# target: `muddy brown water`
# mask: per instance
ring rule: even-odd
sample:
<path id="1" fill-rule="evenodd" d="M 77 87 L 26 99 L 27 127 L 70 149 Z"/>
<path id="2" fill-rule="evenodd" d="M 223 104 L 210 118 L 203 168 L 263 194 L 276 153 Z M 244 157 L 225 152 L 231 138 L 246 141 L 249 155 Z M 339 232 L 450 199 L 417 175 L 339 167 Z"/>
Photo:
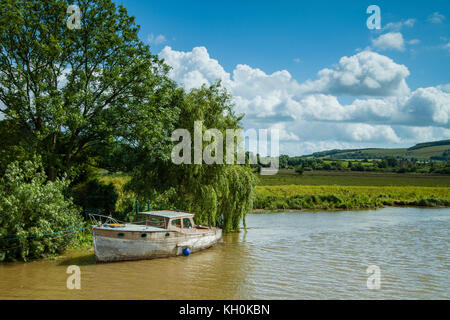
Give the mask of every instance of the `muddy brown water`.
<path id="1" fill-rule="evenodd" d="M 44 260 L 26 263 L 0 264 L 0 299 L 450 299 L 450 209 L 385 208 L 371 211 L 299 213 L 253 214 L 247 217 L 248 231 L 226 235 L 221 243 L 207 250 L 184 257 L 104 264 L 97 264 L 92 251 L 73 252 L 53 260 Z M 66 272 L 69 265 L 79 265 L 81 272 L 81 290 L 67 290 L 66 281 L 69 276 Z M 367 267 L 373 265 L 380 267 L 380 289 L 372 290 L 367 288 Z"/>

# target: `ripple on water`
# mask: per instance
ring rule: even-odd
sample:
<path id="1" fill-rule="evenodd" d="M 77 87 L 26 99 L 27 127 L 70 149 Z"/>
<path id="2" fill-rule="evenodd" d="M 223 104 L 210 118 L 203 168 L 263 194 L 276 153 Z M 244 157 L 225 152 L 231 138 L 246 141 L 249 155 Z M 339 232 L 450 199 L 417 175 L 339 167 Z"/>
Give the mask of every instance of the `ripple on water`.
<path id="1" fill-rule="evenodd" d="M 185 257 L 105 264 L 96 264 L 92 252 L 72 255 L 54 260 L 0 265 L 0 299 L 239 299 L 417 299 L 450 298 L 449 253 L 450 209 L 432 209 L 385 208 L 381 210 L 360 212 L 255 214 L 247 216 L 248 231 L 224 236 L 224 241 L 210 249 Z M 66 267 L 73 264 L 80 265 L 82 272 L 82 290 L 66 290 Z M 381 290 L 368 290 L 366 268 L 371 265 L 379 266 L 381 270 Z"/>

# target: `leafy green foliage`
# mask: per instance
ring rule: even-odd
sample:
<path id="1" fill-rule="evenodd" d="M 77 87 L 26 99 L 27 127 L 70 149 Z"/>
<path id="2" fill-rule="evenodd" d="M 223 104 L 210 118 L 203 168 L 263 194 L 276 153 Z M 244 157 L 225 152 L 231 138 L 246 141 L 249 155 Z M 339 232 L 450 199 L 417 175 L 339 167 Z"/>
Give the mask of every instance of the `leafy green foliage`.
<path id="1" fill-rule="evenodd" d="M 60 0 L 37 1 L 27 0 L 1 0 L 0 5 L 0 90 L 1 112 L 9 119 L 27 131 L 27 136 L 43 159 L 45 168 L 50 180 L 69 172 L 72 167 L 85 162 L 88 156 L 102 156 L 116 141 L 125 141 L 130 144 L 135 143 L 136 130 L 145 135 L 147 144 L 147 155 L 162 154 L 168 138 L 176 105 L 173 100 L 177 85 L 167 78 L 168 67 L 149 51 L 149 47 L 139 40 L 137 26 L 124 7 L 115 5 L 111 0 L 83 0 L 77 1 L 81 11 L 81 29 L 70 30 L 66 25 L 68 6 L 74 1 Z"/>
<path id="2" fill-rule="evenodd" d="M 304 167 L 300 165 L 295 167 L 295 172 L 299 174 L 299 175 L 303 175 L 304 169 L 302 168 Z"/>
<path id="3" fill-rule="evenodd" d="M 90 212 L 109 216 L 115 212 L 116 203 L 118 199 L 118 194 L 113 184 L 106 184 L 96 179 L 91 179 L 86 182 L 79 184 L 73 188 L 72 193 L 75 203 L 83 208 L 83 212 Z"/>
<path id="4" fill-rule="evenodd" d="M 170 189 L 174 189 L 172 204 L 179 209 L 189 210 L 196 214 L 196 223 L 221 227 L 226 231 L 239 231 L 241 221 L 245 219 L 246 212 L 251 211 L 254 188 L 257 181 L 249 166 L 243 165 L 211 164 L 173 164 L 171 159 L 165 158 L 154 161 L 150 158 L 142 156 L 136 165 L 132 175 L 132 179 L 128 187 L 142 197 L 154 197 L 155 192 L 160 193 Z M 194 121 L 203 121 L 203 131 L 213 128 L 218 129 L 226 141 L 226 129 L 239 129 L 242 116 L 235 115 L 233 111 L 230 97 L 218 82 L 210 87 L 204 86 L 185 95 L 180 103 L 180 112 L 176 128 L 187 129 L 194 137 Z M 190 153 L 194 154 L 194 144 Z M 138 148 L 135 153 L 142 153 Z M 225 161 L 226 151 L 223 155 Z"/>
<path id="5" fill-rule="evenodd" d="M 36 145 L 33 145 L 33 141 L 28 134 L 28 131 L 13 121 L 8 120 L 0 121 L 0 140 L 2 144 L 0 151 L 0 176 L 4 175 L 7 167 L 11 162 L 20 161 L 31 160 L 36 153 Z"/>
<path id="6" fill-rule="evenodd" d="M 54 182 L 48 181 L 39 159 L 34 159 L 34 161 L 14 162 L 7 167 L 5 175 L 0 181 L 0 238 L 17 237 L 22 239 L 10 241 L 0 241 L 0 261 L 27 260 L 38 258 L 62 252 L 72 241 L 74 234 L 69 233 L 60 236 L 42 237 L 46 234 L 82 227 L 83 223 L 79 211 L 70 199 L 65 194 L 70 181 L 63 178 L 57 178 Z M 29 239 L 26 237 L 34 237 Z"/>
<path id="7" fill-rule="evenodd" d="M 70 30 L 66 25 L 68 6 L 75 3 L 70 0 L 2 0 L 0 6 L 0 111 L 15 130 L 17 139 L 22 133 L 28 143 L 23 146 L 12 138 L 10 149 L 18 156 L 1 160 L 3 166 L 16 159 L 27 160 L 33 153 L 41 156 L 46 179 L 65 186 L 64 175 L 73 176 L 78 172 L 78 179 L 72 185 L 77 201 L 86 210 L 97 203 L 106 210 L 132 219 L 131 208 L 136 199 L 157 199 L 159 195 L 167 195 L 174 206 L 195 211 L 199 223 L 224 226 L 227 231 L 238 230 L 240 222 L 251 207 L 255 178 L 248 166 L 218 165 L 174 165 L 170 158 L 172 147 L 171 134 L 175 128 L 185 128 L 192 133 L 195 120 L 203 121 L 204 128 L 217 128 L 223 133 L 228 129 L 239 128 L 242 117 L 233 113 L 229 95 L 218 84 L 187 93 L 167 77 L 169 69 L 138 37 L 139 28 L 123 6 L 117 5 L 111 0 L 81 0 L 76 2 L 81 12 L 81 29 Z M 130 191 L 115 204 L 114 188 L 89 179 L 89 166 L 104 168 L 112 172 L 132 173 Z M 49 245 L 39 249 L 33 247 L 32 257 L 57 250 Z M 44 173 L 39 173 L 35 187 L 39 189 L 39 182 L 44 186 Z M 20 249 L 24 258 L 28 257 L 26 241 Z M 8 230 L 13 227 L 2 220 L 0 226 Z M 15 214 L 19 214 L 19 202 L 16 203 Z M 13 230 L 22 234 L 28 229 Z"/>

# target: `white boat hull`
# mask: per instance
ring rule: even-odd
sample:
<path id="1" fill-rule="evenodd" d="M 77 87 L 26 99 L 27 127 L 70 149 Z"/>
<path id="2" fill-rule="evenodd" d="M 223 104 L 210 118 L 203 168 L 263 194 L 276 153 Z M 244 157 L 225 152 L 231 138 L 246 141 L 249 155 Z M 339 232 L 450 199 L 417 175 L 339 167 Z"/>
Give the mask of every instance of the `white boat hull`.
<path id="1" fill-rule="evenodd" d="M 172 237 L 162 237 L 168 234 L 163 232 L 154 234 L 148 239 L 121 239 L 105 233 L 99 232 L 98 233 L 94 227 L 93 232 L 94 249 L 97 261 L 102 262 L 149 259 L 174 256 L 182 255 L 185 248 L 188 248 L 192 252 L 196 252 L 210 247 L 220 240 L 222 236 L 222 229 L 213 228 L 208 231 L 203 233 L 187 234 L 178 234 L 171 232 Z"/>

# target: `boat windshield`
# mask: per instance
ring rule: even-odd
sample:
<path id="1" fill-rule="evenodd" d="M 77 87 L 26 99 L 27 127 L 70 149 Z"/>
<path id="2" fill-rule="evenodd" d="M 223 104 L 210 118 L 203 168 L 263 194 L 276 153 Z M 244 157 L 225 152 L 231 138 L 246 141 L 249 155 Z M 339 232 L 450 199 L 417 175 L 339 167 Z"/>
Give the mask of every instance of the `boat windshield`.
<path id="1" fill-rule="evenodd" d="M 151 216 L 149 218 L 148 216 L 147 224 L 150 226 L 161 228 L 166 228 L 165 220 L 163 217 Z"/>
<path id="2" fill-rule="evenodd" d="M 192 226 L 191 219 L 187 218 L 184 218 L 183 221 L 183 228 L 188 229 L 192 229 Z"/>
<path id="3" fill-rule="evenodd" d="M 174 219 L 171 221 L 171 225 L 177 227 L 177 228 L 181 228 L 181 219 Z"/>

